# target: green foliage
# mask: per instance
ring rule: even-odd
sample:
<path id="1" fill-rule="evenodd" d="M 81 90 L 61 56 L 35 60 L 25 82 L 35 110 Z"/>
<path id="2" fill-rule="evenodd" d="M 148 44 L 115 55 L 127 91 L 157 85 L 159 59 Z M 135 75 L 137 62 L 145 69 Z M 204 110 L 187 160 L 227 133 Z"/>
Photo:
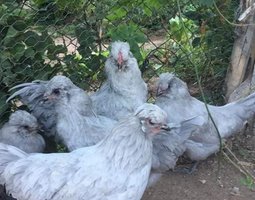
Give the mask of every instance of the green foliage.
<path id="1" fill-rule="evenodd" d="M 244 177 L 246 178 L 241 179 L 241 181 L 240 181 L 242 185 L 246 186 L 247 187 L 252 190 L 255 188 L 255 183 L 253 178 L 249 176 Z"/>
<path id="2" fill-rule="evenodd" d="M 169 58 L 168 63 L 175 66 L 172 70 L 179 74 L 184 79 L 189 82 L 196 82 L 196 74 L 195 65 L 198 70 L 198 74 L 202 81 L 202 84 L 206 86 L 206 90 L 210 91 L 208 95 L 209 102 L 215 103 L 223 100 L 221 96 L 222 94 L 222 87 L 226 71 L 229 64 L 229 59 L 231 54 L 233 41 L 234 41 L 233 32 L 233 27 L 223 22 L 221 17 L 219 17 L 213 7 L 207 7 L 213 5 L 213 1 L 210 5 L 209 1 L 199 1 L 201 6 L 195 6 L 191 4 L 186 4 L 185 6 L 181 6 L 182 9 L 180 14 L 173 16 L 169 21 L 169 38 L 168 51 L 172 54 Z M 238 6 L 237 2 L 226 1 L 222 3 L 218 3 L 218 6 L 228 8 L 222 13 L 229 17 L 234 17 L 232 10 Z M 165 71 L 165 68 L 162 64 L 162 68 L 158 71 Z"/>
<path id="3" fill-rule="evenodd" d="M 146 76 L 150 77 L 165 71 L 174 71 L 190 82 L 196 82 L 194 64 L 197 67 L 203 83 L 212 89 L 213 93 L 208 93 L 208 100 L 215 101 L 210 96 L 220 97 L 219 89 L 222 85 L 222 81 L 229 61 L 233 39 L 233 28 L 223 22 L 214 9 L 213 2 L 209 0 L 179 1 L 181 14 L 176 0 L 139 0 L 135 1 L 123 0 L 105 0 L 101 1 L 93 0 L 89 1 L 77 0 L 72 1 L 64 0 L 29 0 L 25 1 L 17 0 L 0 0 L 0 92 L 0 121 L 4 119 L 4 115 L 12 109 L 4 103 L 11 87 L 19 83 L 31 81 L 35 79 L 48 79 L 60 72 L 71 78 L 74 83 L 87 90 L 95 90 L 104 79 L 103 68 L 106 57 L 109 53 L 108 48 L 111 41 L 121 40 L 129 42 L 132 52 L 138 60 L 142 70 Z M 218 6 L 226 17 L 232 19 L 237 1 L 216 1 Z M 156 36 L 159 29 L 165 33 L 164 44 L 157 48 L 153 44 L 150 39 Z M 152 46 L 145 49 L 141 48 L 145 42 L 151 42 Z M 70 46 L 66 41 L 71 41 L 73 50 L 70 52 Z M 151 62 L 143 62 L 146 57 Z M 61 39 L 65 42 L 56 43 Z M 157 49 L 152 51 L 153 47 Z"/>
<path id="4" fill-rule="evenodd" d="M 130 45 L 131 50 L 138 61 L 142 61 L 142 57 L 138 43 L 144 43 L 148 40 L 147 39 L 144 33 L 140 30 L 139 26 L 136 25 L 132 23 L 131 23 L 127 25 L 119 25 L 118 27 L 114 27 L 110 29 L 108 33 L 109 35 L 112 39 L 114 41 L 120 40 L 121 41 L 127 41 Z"/>
<path id="5" fill-rule="evenodd" d="M 0 57 L 0 89 L 1 98 L 0 101 L 0 117 L 3 117 L 9 109 L 5 102 L 9 89 L 18 83 L 21 83 L 25 81 L 31 81 L 35 79 L 48 79 L 58 71 L 61 69 L 61 65 L 57 64 L 53 66 L 47 63 L 47 59 L 53 60 L 58 58 L 58 53 L 67 51 L 62 47 L 56 46 L 53 40 L 47 31 L 45 30 L 38 32 L 38 28 L 34 26 L 29 13 L 22 12 L 17 8 L 15 8 L 13 4 L 8 7 L 4 4 L 0 5 L 1 17 L 0 28 L 1 32 L 0 49 L 1 52 Z"/>
<path id="6" fill-rule="evenodd" d="M 197 0 L 200 5 L 204 6 L 208 6 L 208 7 L 213 5 L 214 1 L 215 0 Z"/>

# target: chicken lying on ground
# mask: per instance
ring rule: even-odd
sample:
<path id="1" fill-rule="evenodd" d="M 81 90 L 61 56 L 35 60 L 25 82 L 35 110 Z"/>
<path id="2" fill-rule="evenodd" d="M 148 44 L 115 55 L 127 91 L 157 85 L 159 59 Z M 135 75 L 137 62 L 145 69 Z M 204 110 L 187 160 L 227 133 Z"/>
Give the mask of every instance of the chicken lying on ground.
<path id="1" fill-rule="evenodd" d="M 168 128 L 166 124 L 166 114 L 156 106 L 152 106 L 147 103 L 138 108 L 135 114 L 120 122 L 114 127 L 111 133 L 96 145 L 86 148 L 81 148 L 70 153 L 44 154 L 28 154 L 12 146 L 0 144 L 0 184 L 5 184 L 7 192 L 19 200 L 78 200 L 88 199 L 95 200 L 111 200 L 115 199 L 122 200 L 139 200 L 142 196 L 147 184 L 151 168 L 152 156 L 152 138 L 163 130 Z"/>
<path id="2" fill-rule="evenodd" d="M 190 95 L 186 84 L 172 73 L 162 73 L 159 78 L 156 104 L 168 113 L 168 121 L 174 123 L 179 123 L 186 119 L 198 116 L 203 117 L 206 122 L 196 131 L 189 138 L 185 143 L 187 156 L 192 160 L 197 161 L 206 159 L 209 156 L 219 150 L 219 137 L 206 109 L 205 104 Z M 220 134 L 221 138 L 226 138 L 240 131 L 245 125 L 247 120 L 253 116 L 255 112 L 255 94 L 251 94 L 251 95 L 239 101 L 227 104 L 223 106 L 216 106 L 208 105 L 209 110 L 215 122 Z"/>
<path id="3" fill-rule="evenodd" d="M 124 42 L 117 41 L 112 43 L 110 55 L 105 64 L 105 71 L 107 78 L 106 82 L 102 86 L 98 91 L 91 96 L 93 103 L 95 107 L 96 113 L 106 116 L 113 119 L 117 120 L 128 115 L 129 114 L 134 112 L 136 108 L 146 102 L 147 98 L 147 85 L 143 80 L 141 76 L 141 72 L 138 66 L 137 60 L 133 56 L 130 50 L 129 44 Z"/>
<path id="4" fill-rule="evenodd" d="M 26 111 L 18 110 L 16 112 L 12 113 L 10 117 L 8 122 L 4 124 L 0 131 L 0 142 L 3 143 L 15 146 L 20 149 L 28 153 L 43 152 L 45 147 L 45 142 L 43 138 L 39 133 L 38 135 L 38 126 L 39 126 L 35 117 Z"/>

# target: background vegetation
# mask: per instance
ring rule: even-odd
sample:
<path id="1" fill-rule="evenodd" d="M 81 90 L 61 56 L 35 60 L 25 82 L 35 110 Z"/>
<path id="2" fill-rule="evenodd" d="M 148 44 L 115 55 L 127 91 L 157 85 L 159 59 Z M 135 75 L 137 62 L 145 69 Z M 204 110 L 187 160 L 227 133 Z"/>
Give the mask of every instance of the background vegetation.
<path id="1" fill-rule="evenodd" d="M 124 40 L 129 42 L 133 53 L 138 60 L 146 81 L 165 71 L 173 71 L 190 84 L 197 84 L 196 69 L 204 87 L 206 96 L 209 103 L 223 103 L 222 87 L 231 52 L 234 39 L 234 31 L 232 26 L 228 25 L 216 10 L 216 6 L 228 20 L 235 21 L 238 1 L 224 0 L 213 1 L 209 0 L 115 0 L 72 0 L 0 0 L 0 121 L 3 122 L 12 107 L 5 102 L 9 94 L 8 90 L 17 84 L 38 79 L 46 80 L 59 73 L 66 75 L 81 87 L 87 90 L 96 90 L 104 79 L 103 69 L 105 60 L 108 54 L 107 46 L 110 42 L 116 40 Z"/>

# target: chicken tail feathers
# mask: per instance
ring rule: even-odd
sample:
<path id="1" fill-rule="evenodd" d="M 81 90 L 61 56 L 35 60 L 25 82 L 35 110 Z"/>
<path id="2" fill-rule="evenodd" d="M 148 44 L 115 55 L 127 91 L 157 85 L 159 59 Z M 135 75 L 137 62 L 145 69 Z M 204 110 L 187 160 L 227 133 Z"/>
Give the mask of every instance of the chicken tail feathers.
<path id="1" fill-rule="evenodd" d="M 255 112 L 255 93 L 254 93 L 252 94 L 251 94 L 245 98 L 244 98 L 237 102 L 239 104 L 249 108 Z"/>
<path id="2" fill-rule="evenodd" d="M 38 98 L 39 100 L 45 91 L 45 83 L 39 83 L 34 82 L 30 83 L 24 83 L 16 86 L 10 89 L 10 91 L 16 89 L 20 89 L 14 93 L 5 101 L 8 102 L 18 96 L 22 97 L 21 98 L 22 103 L 23 103 L 29 106 L 29 107 L 33 107 L 34 105 L 38 103 Z"/>
<path id="3" fill-rule="evenodd" d="M 218 128 L 222 138 L 226 138 L 240 131 L 242 131 L 245 126 L 254 115 L 255 113 L 255 93 L 252 94 L 238 101 L 228 104 L 225 106 L 225 110 L 221 110 L 221 120 L 223 116 L 226 119 L 223 124 L 219 123 L 222 126 L 218 126 Z"/>

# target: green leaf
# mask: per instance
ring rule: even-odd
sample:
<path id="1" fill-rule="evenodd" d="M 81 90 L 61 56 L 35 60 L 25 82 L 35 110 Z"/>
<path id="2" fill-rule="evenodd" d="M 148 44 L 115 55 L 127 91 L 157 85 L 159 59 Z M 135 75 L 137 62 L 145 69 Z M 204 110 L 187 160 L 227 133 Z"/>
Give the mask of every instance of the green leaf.
<path id="1" fill-rule="evenodd" d="M 10 51 L 16 61 L 18 61 L 23 55 L 25 51 L 25 45 L 21 43 L 16 43 L 11 49 L 11 51 Z"/>
<path id="2" fill-rule="evenodd" d="M 13 38 L 18 34 L 18 30 L 17 32 L 11 25 L 8 30 L 5 38 L 4 39 L 4 43 L 2 44 L 7 45 L 11 45 L 12 47 L 13 43 Z"/>
<path id="3" fill-rule="evenodd" d="M 48 50 L 47 55 L 49 59 L 54 60 L 56 57 L 55 56 L 60 53 L 67 53 L 67 48 L 65 46 L 61 45 L 52 45 L 52 44 L 47 47 Z"/>
<path id="4" fill-rule="evenodd" d="M 111 21 L 121 19 L 125 16 L 126 16 L 127 12 L 123 7 L 118 7 L 113 9 L 112 8 L 111 12 L 106 18 L 110 20 Z"/>
<path id="5" fill-rule="evenodd" d="M 89 29 L 85 27 L 77 27 L 75 31 L 76 36 L 78 41 L 80 45 L 77 50 L 82 56 L 82 57 L 86 58 L 90 56 L 93 50 L 96 50 L 96 48 L 94 44 L 96 39 L 94 35 L 95 35 L 95 32 L 91 29 Z"/>
<path id="6" fill-rule="evenodd" d="M 18 31 L 24 31 L 27 27 L 27 25 L 24 21 L 18 20 L 14 23 L 13 24 L 13 28 L 17 30 Z"/>
<path id="7" fill-rule="evenodd" d="M 214 4 L 214 0 L 198 0 L 200 5 L 207 6 L 209 7 L 213 5 Z"/>
<path id="8" fill-rule="evenodd" d="M 122 41 L 126 41 L 130 44 L 131 50 L 135 57 L 140 61 L 142 60 L 142 56 L 140 52 L 140 47 L 139 49 L 138 43 L 145 43 L 147 40 L 147 38 L 144 33 L 140 31 L 140 30 L 136 24 L 131 23 L 129 24 L 123 24 L 117 27 L 115 27 L 109 30 L 108 34 L 112 39 L 112 41 L 116 41 L 118 40 Z"/>
<path id="9" fill-rule="evenodd" d="M 32 31 L 27 31 L 26 33 L 25 31 L 23 38 L 24 36 L 24 41 L 27 46 L 29 46 L 34 47 L 40 39 L 40 36 L 36 33 Z"/>
<path id="10" fill-rule="evenodd" d="M 192 44 L 193 47 L 196 47 L 200 45 L 201 39 L 200 37 L 197 37 L 193 39 Z"/>
<path id="11" fill-rule="evenodd" d="M 183 14 L 189 19 L 194 20 L 200 20 L 202 17 L 202 15 L 196 11 L 188 11 Z"/>
<path id="12" fill-rule="evenodd" d="M 33 59 L 35 54 L 35 51 L 30 47 L 26 49 L 24 55 L 28 58 L 29 58 Z"/>
<path id="13" fill-rule="evenodd" d="M 12 25 L 17 21 L 21 19 L 20 17 L 11 15 L 7 18 L 7 25 L 11 25 L 10 26 Z"/>

